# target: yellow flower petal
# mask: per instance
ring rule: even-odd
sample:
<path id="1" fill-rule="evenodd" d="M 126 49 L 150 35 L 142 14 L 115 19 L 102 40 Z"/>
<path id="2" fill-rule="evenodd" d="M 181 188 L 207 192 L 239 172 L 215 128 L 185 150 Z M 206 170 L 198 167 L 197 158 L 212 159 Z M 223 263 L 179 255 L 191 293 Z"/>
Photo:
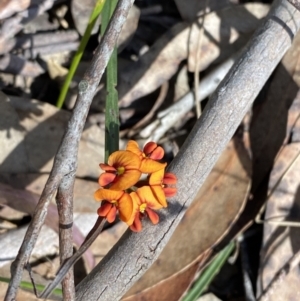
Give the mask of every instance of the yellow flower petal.
<path id="1" fill-rule="evenodd" d="M 141 172 L 138 170 L 127 170 L 121 175 L 116 177 L 115 181 L 112 184 L 110 188 L 114 190 L 125 190 L 129 188 L 137 183 L 141 175 Z"/>
<path id="2" fill-rule="evenodd" d="M 126 150 L 131 152 L 139 156 L 140 157 L 142 157 L 143 153 L 140 149 L 138 143 L 136 141 L 132 140 L 130 140 L 127 145 Z"/>
<path id="3" fill-rule="evenodd" d="M 140 167 L 141 161 L 140 157 L 137 155 L 129 151 L 116 151 L 109 156 L 108 160 L 108 164 L 116 168 L 120 167 L 124 167 L 126 170 L 129 169 L 137 169 Z"/>
<path id="4" fill-rule="evenodd" d="M 137 210 L 142 203 L 139 197 L 136 192 L 131 192 L 130 195 L 132 199 L 133 203 L 134 210 L 135 209 Z"/>
<path id="5" fill-rule="evenodd" d="M 156 198 L 154 194 L 149 186 L 144 186 L 140 188 L 138 188 L 136 192 L 141 201 L 141 203 L 146 203 L 148 208 L 149 207 L 155 210 L 161 209 L 163 206 Z"/>
<path id="6" fill-rule="evenodd" d="M 133 213 L 133 202 L 131 197 L 128 193 L 124 193 L 122 197 L 120 199 L 118 203 L 118 206 L 120 218 L 121 220 L 129 225 L 131 225 L 133 222 L 135 216 Z"/>
<path id="7" fill-rule="evenodd" d="M 142 173 L 152 173 L 165 168 L 167 164 L 168 163 L 161 163 L 153 160 L 149 158 L 144 158 L 142 161 L 140 168 L 139 168 Z"/>
<path id="8" fill-rule="evenodd" d="M 166 196 L 162 187 L 163 186 L 156 185 L 155 186 L 151 186 L 151 189 L 156 199 L 163 207 L 167 207 L 167 205 Z"/>
<path id="9" fill-rule="evenodd" d="M 155 185 L 160 185 L 161 187 L 162 183 L 162 182 L 164 175 L 165 170 L 163 169 L 161 169 L 157 171 L 152 173 L 150 176 L 149 180 L 149 184 L 150 186 Z"/>
<path id="10" fill-rule="evenodd" d="M 105 200 L 109 202 L 111 201 L 120 199 L 121 197 L 124 193 L 123 191 L 118 191 L 107 189 L 98 189 L 94 194 L 94 199 L 95 197 L 96 201 L 101 201 Z"/>

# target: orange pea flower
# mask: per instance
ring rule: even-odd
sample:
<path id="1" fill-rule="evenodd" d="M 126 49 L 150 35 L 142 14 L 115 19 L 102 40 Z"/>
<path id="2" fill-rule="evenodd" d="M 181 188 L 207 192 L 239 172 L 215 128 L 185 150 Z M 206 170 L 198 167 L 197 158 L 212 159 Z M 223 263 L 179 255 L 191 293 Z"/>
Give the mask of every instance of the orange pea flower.
<path id="1" fill-rule="evenodd" d="M 133 202 L 129 194 L 123 191 L 117 191 L 106 189 L 98 189 L 94 194 L 94 196 L 97 201 L 103 201 L 100 208 L 97 211 L 98 215 L 106 218 L 108 222 L 112 223 L 116 217 L 117 211 L 119 211 L 119 216 L 121 220 L 127 223 L 132 218 L 133 212 Z"/>
<path id="2" fill-rule="evenodd" d="M 172 173 L 164 173 L 164 169 L 158 171 L 151 174 L 149 178 L 149 184 L 154 194 L 157 199 L 161 204 L 163 207 L 167 207 L 166 197 L 170 197 L 174 196 L 177 192 L 177 188 L 175 187 L 170 187 L 167 185 L 174 185 L 177 183 L 177 179 L 175 175 Z"/>
<path id="3" fill-rule="evenodd" d="M 130 140 L 127 145 L 127 146 L 126 150 L 138 155 L 141 161 L 140 170 L 143 173 L 152 173 L 166 167 L 167 163 L 162 163 L 156 161 L 162 159 L 164 155 L 164 151 L 162 147 L 158 146 L 155 142 L 149 142 L 144 146 L 143 150 L 140 150 L 140 149 L 137 142 L 132 140 Z"/>
<path id="4" fill-rule="evenodd" d="M 157 224 L 159 222 L 159 218 L 158 214 L 154 211 L 162 208 L 163 207 L 158 201 L 149 186 L 144 186 L 137 189 L 136 192 L 131 192 L 130 195 L 132 199 L 133 203 L 133 214 L 128 224 L 130 225 L 130 229 L 135 232 L 140 232 L 142 229 L 142 225 L 141 220 L 144 216 L 148 216 L 150 220 L 153 224 Z"/>
<path id="5" fill-rule="evenodd" d="M 141 160 L 139 156 L 129 151 L 116 151 L 109 156 L 108 160 L 108 164 L 100 164 L 100 168 L 106 172 L 101 174 L 98 181 L 100 186 L 104 187 L 111 184 L 110 189 L 115 190 L 125 190 L 136 184 L 139 179 L 141 175 L 141 171 L 139 169 L 141 164 Z"/>

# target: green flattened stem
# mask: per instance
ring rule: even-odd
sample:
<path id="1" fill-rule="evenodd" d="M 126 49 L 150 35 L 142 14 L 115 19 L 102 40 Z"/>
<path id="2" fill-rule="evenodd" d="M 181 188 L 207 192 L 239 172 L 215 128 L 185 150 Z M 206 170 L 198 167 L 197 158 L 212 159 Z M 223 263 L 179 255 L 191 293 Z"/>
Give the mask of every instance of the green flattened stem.
<path id="1" fill-rule="evenodd" d="M 115 48 L 109 61 L 107 66 L 106 79 L 106 87 L 107 93 L 105 111 L 105 162 L 107 162 L 109 155 L 115 151 L 119 150 L 119 116 L 118 97 L 118 93 L 116 89 L 117 83 L 117 49 Z M 101 35 L 103 36 L 113 12 L 117 4 L 117 0 L 110 0 L 105 3 L 102 14 L 101 31 Z"/>

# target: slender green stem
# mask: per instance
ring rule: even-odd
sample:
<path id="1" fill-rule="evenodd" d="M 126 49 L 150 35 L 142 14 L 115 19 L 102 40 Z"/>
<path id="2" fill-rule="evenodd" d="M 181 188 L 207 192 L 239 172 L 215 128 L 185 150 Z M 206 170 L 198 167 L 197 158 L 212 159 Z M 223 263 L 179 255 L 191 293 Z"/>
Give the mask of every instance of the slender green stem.
<path id="1" fill-rule="evenodd" d="M 198 299 L 199 297 L 208 286 L 214 278 L 219 272 L 222 266 L 223 266 L 230 255 L 234 248 L 235 244 L 234 242 L 230 242 L 214 259 L 210 264 L 204 271 L 200 276 L 198 280 L 197 280 L 192 288 L 183 299 L 183 301 L 194 301 Z"/>
<path id="2" fill-rule="evenodd" d="M 106 81 L 106 88 L 107 92 L 105 112 L 105 162 L 107 162 L 109 155 L 113 152 L 119 150 L 119 118 L 118 97 L 118 93 L 116 89 L 117 83 L 117 48 L 113 52 L 109 62 L 107 66 Z M 105 31 L 117 3 L 117 0 L 111 0 L 106 2 L 104 6 L 102 14 L 101 35 L 103 35 Z"/>
<path id="3" fill-rule="evenodd" d="M 72 79 L 74 75 L 82 56 L 86 46 L 91 34 L 91 32 L 95 24 L 95 23 L 101 12 L 105 3 L 105 0 L 98 0 L 96 3 L 94 8 L 90 16 L 89 20 L 88 25 L 83 36 L 78 49 L 72 61 L 70 68 L 63 85 L 57 102 L 57 107 L 60 108 L 63 106 L 65 99 L 67 93 Z"/>
<path id="4" fill-rule="evenodd" d="M 20 288 L 25 289 L 23 290 L 28 290 L 32 292 L 34 291 L 34 289 L 32 283 L 24 281 L 23 280 L 20 284 Z M 38 292 L 42 292 L 45 288 L 45 286 L 44 285 L 36 284 L 35 283 L 35 287 Z M 59 296 L 62 296 L 62 290 L 57 288 L 52 291 L 52 294 Z M 8 283 L 10 282 L 10 278 L 0 277 L 0 281 L 3 282 Z"/>

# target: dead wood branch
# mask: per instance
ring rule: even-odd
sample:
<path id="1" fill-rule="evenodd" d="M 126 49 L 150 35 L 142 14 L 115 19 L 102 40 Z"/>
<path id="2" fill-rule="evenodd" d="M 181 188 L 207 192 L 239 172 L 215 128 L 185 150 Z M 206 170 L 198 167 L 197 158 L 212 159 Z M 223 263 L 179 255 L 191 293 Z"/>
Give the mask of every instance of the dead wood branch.
<path id="1" fill-rule="evenodd" d="M 60 186 L 66 183 L 64 179 L 72 178 L 75 174 L 77 165 L 77 161 L 78 145 L 90 105 L 112 52 L 116 44 L 116 42 L 129 11 L 133 3 L 133 0 L 119 0 L 116 9 L 105 33 L 96 51 L 92 61 L 82 80 L 79 85 L 79 92 L 74 110 L 61 144 L 54 161 L 53 167 L 40 199 L 17 256 L 11 267 L 11 280 L 6 294 L 5 301 L 11 301 L 15 300 L 18 287 L 21 280 L 24 267 L 29 260 L 30 255 L 35 244 L 39 233 L 44 222 L 47 212 L 47 208 L 57 189 L 60 188 L 65 190 L 69 187 Z M 67 181 L 69 185 L 73 185 L 73 181 Z"/>
<path id="2" fill-rule="evenodd" d="M 39 15 L 40 15 L 46 11 L 51 8 L 56 0 L 43 0 L 39 1 L 33 1 L 36 3 L 28 7 L 28 9 L 22 11 L 3 21 L 2 26 L 1 24 L 0 39 L 0 45 L 4 44 L 7 39 L 14 37 L 16 33 L 23 29 L 24 25 L 26 24 Z"/>
<path id="3" fill-rule="evenodd" d="M 223 150 L 234 133 L 259 92 L 291 44 L 294 37 L 300 26 L 300 12 L 286 0 L 278 0 L 273 3 L 271 11 L 265 21 L 257 31 L 241 56 L 236 62 L 217 90 L 212 96 L 203 113 L 174 160 L 168 170 L 176 174 L 178 178 L 178 195 L 171 200 L 167 209 L 161 213 L 161 222 L 155 227 L 147 223 L 142 233 L 134 233 L 128 230 L 115 246 L 87 277 L 76 287 L 76 301 L 99 300 L 104 301 L 119 300 L 124 294 L 145 272 L 157 258 L 173 233 L 179 222 Z"/>
<path id="4" fill-rule="evenodd" d="M 75 179 L 75 172 L 74 172 L 66 176 L 65 176 L 59 186 L 56 199 L 58 213 L 59 215 L 59 239 L 60 261 L 60 265 L 68 258 L 72 256 L 73 252 L 73 238 L 72 234 L 73 220 L 73 190 Z M 62 282 L 63 300 L 67 300 L 71 301 L 75 300 L 75 293 L 74 276 L 73 269 L 70 269 L 65 277 Z"/>
<path id="5" fill-rule="evenodd" d="M 61 45 L 60 47 L 64 50 L 63 44 L 69 43 L 73 43 L 78 42 L 79 34 L 74 30 L 70 30 L 66 31 L 58 31 L 54 33 L 48 33 L 26 34 L 7 40 L 4 44 L 0 45 L 0 54 L 4 54 L 9 52 L 13 50 L 22 50 L 29 49 L 31 52 L 31 56 L 24 56 L 32 59 L 32 51 L 34 50 L 40 54 L 45 54 L 40 50 L 35 50 L 41 47 L 49 46 L 50 47 L 56 45 Z"/>
<path id="6" fill-rule="evenodd" d="M 36 77 L 41 74 L 45 72 L 45 71 L 39 64 L 35 62 L 31 62 L 15 55 L 11 54 L 5 54 L 7 55 L 0 56 L 0 71 L 6 73 L 10 73 L 16 75 L 21 75 L 25 76 Z"/>
<path id="7" fill-rule="evenodd" d="M 4 19 L 9 17 L 15 14 L 16 13 L 18 13 L 27 9 L 31 6 L 34 6 L 39 5 L 43 2 L 46 2 L 43 0 L 11 0 L 7 1 L 3 1 L 0 5 L 0 19 Z M 50 0 L 51 2 L 52 4 L 53 2 L 53 0 Z M 49 1 L 49 0 L 47 1 L 48 3 Z"/>

